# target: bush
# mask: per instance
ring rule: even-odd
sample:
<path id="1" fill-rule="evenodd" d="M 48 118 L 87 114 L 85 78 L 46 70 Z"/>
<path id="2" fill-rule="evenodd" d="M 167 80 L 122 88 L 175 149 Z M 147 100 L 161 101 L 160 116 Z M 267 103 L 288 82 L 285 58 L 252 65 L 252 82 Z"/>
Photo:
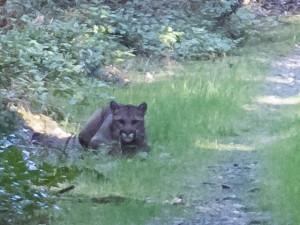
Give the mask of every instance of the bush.
<path id="1" fill-rule="evenodd" d="M 32 184 L 31 180 L 37 180 L 43 178 L 38 176 L 44 172 L 36 168 L 32 168 L 30 171 L 28 167 L 30 162 L 31 161 L 27 161 L 20 150 L 16 148 L 11 146 L 6 148 L 7 147 L 2 146 L 3 142 L 0 142 L 0 168 L 1 172 L 0 176 L 1 180 L 0 191 L 0 200 L 1 198 L 0 206 L 1 224 L 17 224 L 17 221 L 25 219 L 24 213 L 33 213 L 33 209 L 40 209 L 49 207 L 49 200 L 47 200 L 48 195 L 43 191 L 30 188 Z"/>
<path id="2" fill-rule="evenodd" d="M 95 78 L 98 86 L 103 86 L 103 80 L 107 81 L 107 76 L 106 66 L 113 65 L 121 68 L 126 66 L 126 62 L 135 55 L 152 56 L 156 59 L 161 59 L 166 57 L 179 60 L 184 59 L 205 59 L 226 53 L 232 49 L 242 40 L 243 28 L 237 21 L 231 23 L 231 17 L 240 5 L 237 0 L 219 1 L 166 1 L 140 1 L 136 0 L 128 1 L 116 1 L 114 5 L 109 1 L 79 1 L 75 4 L 69 5 L 69 1 L 23 1 L 13 0 L 12 3 L 24 6 L 24 14 L 16 24 L 21 24 L 19 28 L 16 27 L 5 34 L 0 34 L 0 68 L 0 89 L 4 97 L 12 101 L 18 101 L 23 104 L 28 102 L 40 111 L 61 111 L 50 106 L 47 102 L 49 94 L 53 96 L 63 96 L 70 99 L 75 99 L 78 85 L 86 85 L 86 76 Z M 84 92 L 78 102 L 84 102 L 88 97 Z M 39 11 L 38 17 L 32 9 Z"/>
<path id="3" fill-rule="evenodd" d="M 0 187 L 0 224 L 29 224 L 28 221 L 32 220 L 36 221 L 41 219 L 46 220 L 48 216 L 35 214 L 35 210 L 47 209 L 50 207 L 56 207 L 53 203 L 52 195 L 47 192 L 47 189 L 51 187 L 57 187 L 58 183 L 62 183 L 67 181 L 71 181 L 81 174 L 81 169 L 74 165 L 72 166 L 50 164 L 45 162 L 41 163 L 34 162 L 30 152 L 25 150 L 22 151 L 16 147 L 11 145 L 7 138 L 0 140 L 0 178 L 1 182 Z"/>

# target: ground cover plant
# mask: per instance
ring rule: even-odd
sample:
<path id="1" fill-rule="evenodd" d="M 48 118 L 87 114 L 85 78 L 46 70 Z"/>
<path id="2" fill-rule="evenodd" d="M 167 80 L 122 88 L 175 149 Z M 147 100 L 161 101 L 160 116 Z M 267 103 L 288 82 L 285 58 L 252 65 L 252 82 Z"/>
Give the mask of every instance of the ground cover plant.
<path id="1" fill-rule="evenodd" d="M 49 110 L 61 116 L 58 108 L 52 108 L 47 102 L 48 95 L 64 95 L 75 96 L 74 87 L 79 82 L 86 85 L 83 78 L 87 76 L 106 81 L 118 83 L 118 79 L 107 72 L 107 66 L 112 65 L 124 72 L 135 69 L 130 67 L 129 61 L 136 55 L 134 61 L 141 56 L 154 59 L 159 63 L 165 58 L 169 60 L 198 59 L 207 59 L 226 54 L 242 41 L 244 34 L 243 30 L 248 23 L 248 18 L 240 18 L 232 12 L 231 6 L 235 6 L 239 2 L 234 0 L 214 2 L 213 11 L 210 1 L 189 2 L 133 1 L 116 1 L 115 5 L 109 1 L 79 1 L 75 4 L 64 1 L 21 1 L 16 0 L 8 2 L 4 5 L 8 23 L 8 28 L 16 28 L 9 30 L 3 30 L 0 36 L 1 48 L 0 62 L 1 70 L 1 89 L 7 92 L 2 96 L 15 102 L 19 100 L 24 103 L 31 104 L 31 108 L 42 108 L 45 112 Z M 81 98 L 76 100 L 84 102 L 86 95 L 81 92 Z M 246 13 L 250 18 L 252 13 Z"/>
<path id="2" fill-rule="evenodd" d="M 106 213 L 100 214 L 89 214 L 89 221 L 97 221 L 106 224 L 112 221 L 117 224 L 136 223 L 144 223 L 155 219 L 162 222 L 173 215 L 179 215 L 178 210 L 184 213 L 183 209 L 178 206 L 172 206 L 171 202 L 176 197 L 184 196 L 188 200 L 202 194 L 202 189 L 191 190 L 192 186 L 198 183 L 204 167 L 211 156 L 205 148 L 199 148 L 196 143 L 200 140 L 221 137 L 228 137 L 235 135 L 236 131 L 231 122 L 234 117 L 240 115 L 242 104 L 247 103 L 247 97 L 240 93 L 247 93 L 251 84 L 240 75 L 247 71 L 254 75 L 258 72 L 254 66 L 256 59 L 233 57 L 216 62 L 205 62 L 201 64 L 187 64 L 182 69 L 178 68 L 174 77 L 166 78 L 152 84 L 137 84 L 121 89 L 114 89 L 105 87 L 91 89 L 91 86 L 78 86 L 76 90 L 80 93 L 83 92 L 90 96 L 85 102 L 84 108 L 81 104 L 70 104 L 70 98 L 56 96 L 51 104 L 64 105 L 64 111 L 70 113 L 75 112 L 85 118 L 78 118 L 79 121 L 85 121 L 91 114 L 93 110 L 104 104 L 104 100 L 98 96 L 114 96 L 117 101 L 132 103 L 147 102 L 149 106 L 147 121 L 149 133 L 149 140 L 152 150 L 145 162 L 143 155 L 130 159 L 123 158 L 118 159 L 102 156 L 86 156 L 84 160 L 73 157 L 61 161 L 51 158 L 46 159 L 54 166 L 60 167 L 74 165 L 81 171 L 75 180 L 64 185 L 76 185 L 69 198 L 56 202 L 57 209 L 53 211 L 52 219 L 54 224 L 60 223 L 73 224 L 77 221 L 82 221 L 78 217 L 82 207 L 86 208 L 85 204 L 95 197 L 120 196 L 130 200 L 125 200 L 125 205 L 116 205 L 116 210 L 120 215 Z M 100 204 L 95 201 L 91 207 L 95 210 L 107 211 L 112 208 L 111 204 Z M 136 213 L 134 217 L 130 212 L 134 209 Z"/>
<path id="3" fill-rule="evenodd" d="M 262 206 L 271 210 L 273 213 L 274 220 L 279 221 L 280 224 L 297 224 L 300 222 L 299 211 L 299 191 L 300 179 L 298 171 L 299 160 L 299 130 L 297 125 L 299 125 L 299 119 L 295 119 L 290 125 L 287 131 L 289 133 L 289 137 L 273 145 L 268 148 L 268 160 L 266 163 L 269 168 L 265 171 L 267 179 L 264 191 Z M 272 197 L 272 201 L 267 199 Z"/>
<path id="4" fill-rule="evenodd" d="M 32 110 L 50 115 L 69 131 L 77 132 L 94 110 L 114 99 L 120 102 L 138 104 L 144 101 L 148 103 L 147 120 L 151 150 L 150 154 L 139 154 L 132 158 L 93 155 L 87 152 L 68 156 L 56 154 L 43 155 L 43 149 L 27 149 L 23 144 L 20 149 L 11 146 L 15 137 L 10 135 L 12 127 L 5 124 L 15 118 L 0 110 L 0 130 L 3 137 L 0 143 L 1 173 L 1 223 L 11 224 L 38 223 L 61 224 L 160 224 L 180 221 L 193 215 L 193 208 L 187 208 L 183 205 L 207 194 L 201 185 L 206 178 L 207 166 L 221 156 L 216 151 L 219 143 L 230 147 L 231 140 L 241 135 L 251 135 L 263 125 L 267 130 L 272 128 L 271 119 L 259 118 L 253 115 L 244 119 L 254 91 L 260 90 L 256 85 L 267 71 L 274 56 L 287 53 L 299 39 L 298 34 L 299 26 L 286 21 L 284 25 L 273 19 L 262 20 L 258 30 L 245 30 L 249 17 L 255 25 L 256 19 L 250 11 L 243 11 L 244 22 L 234 1 L 200 1 L 196 3 L 187 1 L 129 1 L 78 1 L 74 4 L 70 2 L 41 1 L 35 2 L 26 1 L 21 3 L 27 13 L 15 20 L 14 29 L 2 33 L 0 37 L 0 69 L 1 102 L 21 104 Z M 286 175 L 281 172 L 293 170 L 298 160 L 295 156 L 295 164 L 282 163 L 281 171 L 274 169 L 273 176 L 282 192 L 292 193 L 278 197 L 274 210 L 274 215 L 279 215 L 280 205 L 284 205 L 290 213 L 296 206 L 285 201 L 297 193 L 297 180 L 287 176 L 285 182 L 277 181 Z M 151 84 L 135 82 L 134 74 L 144 78 L 145 67 L 134 68 L 140 61 L 155 65 L 154 71 L 160 71 L 161 77 Z M 119 74 L 108 74 L 107 67 L 111 65 L 125 73 L 134 69 L 133 84 L 126 86 L 119 82 Z M 297 149 L 297 145 L 291 144 L 290 153 L 284 155 L 287 163 Z M 277 160 L 280 152 L 275 150 L 265 160 Z M 244 47 L 232 52 L 244 37 L 247 43 Z M 27 10 L 34 6 L 41 14 L 37 15 Z M 277 190 L 270 189 L 271 199 L 278 194 Z M 296 136 L 286 141 L 287 146 L 295 141 Z M 297 215 L 291 212 L 292 220 L 297 221 Z M 174 60 L 182 61 L 179 66 Z M 156 69 L 166 65 L 164 70 Z M 186 61 L 204 59 L 205 61 Z"/>
<path id="5" fill-rule="evenodd" d="M 199 149 L 196 144 L 197 140 L 206 139 L 209 143 L 216 138 L 218 141 L 246 132 L 254 135 L 253 141 L 256 142 L 254 132 L 260 132 L 262 127 L 271 130 L 271 134 L 285 133 L 286 129 L 291 130 L 294 135 L 283 142 L 270 147 L 270 155 L 263 156 L 267 166 L 268 175 L 272 171 L 271 181 L 267 186 L 268 193 L 264 195 L 264 205 L 263 210 L 273 210 L 276 219 L 283 224 L 287 221 L 298 221 L 297 214 L 296 196 L 298 192 L 297 165 L 298 157 L 295 157 L 297 149 L 297 120 L 285 121 L 282 126 L 279 124 L 287 118 L 276 118 L 277 124 L 274 128 L 274 117 L 268 117 L 252 118 L 251 125 L 247 124 L 248 130 L 240 130 L 231 122 L 240 117 L 241 107 L 247 102 L 247 95 L 253 92 L 257 79 L 265 79 L 261 75 L 266 73 L 271 59 L 282 54 L 286 54 L 297 40 L 297 25 L 292 24 L 282 27 L 279 31 L 275 28 L 268 34 L 264 34 L 265 40 L 257 45 L 257 49 L 245 47 L 244 51 L 248 54 L 229 57 L 216 63 L 208 62 L 197 65 L 186 65 L 184 69 L 180 69 L 177 77 L 168 78 L 151 85 L 137 84 L 129 88 L 107 91 L 108 97 L 113 93 L 117 100 L 136 103 L 145 100 L 149 103 L 149 111 L 148 124 L 150 143 L 153 143 L 152 152 L 148 158 L 146 164 L 142 161 L 121 160 L 116 168 L 106 174 L 111 182 L 104 183 L 99 190 L 92 191 L 93 184 L 88 182 L 88 186 L 81 186 L 84 193 L 92 192 L 105 195 L 113 194 L 151 201 L 158 204 L 151 209 L 144 205 L 148 210 L 142 212 L 150 216 L 142 219 L 138 216 L 129 218 L 125 216 L 133 208 L 127 207 L 122 215 L 106 214 L 105 220 L 118 224 L 119 220 L 131 222 L 138 221 L 144 223 L 152 219 L 154 214 L 159 215 L 163 218 L 170 218 L 174 208 L 160 204 L 165 200 L 171 200 L 174 196 L 183 195 L 189 200 L 206 193 L 201 190 L 196 191 L 185 186 L 192 186 L 200 181 L 208 161 L 212 160 L 214 154 L 203 147 Z M 77 213 L 69 210 L 65 220 L 72 218 Z M 274 42 L 286 48 L 274 48 Z M 89 219 L 94 218 L 99 221 L 99 217 L 90 215 Z M 109 210 L 111 206 L 97 206 Z M 94 100 L 91 99 L 90 105 L 95 105 Z M 163 222 L 158 216 L 158 223 Z M 257 63 L 264 59 L 265 63 Z M 264 49 L 263 53 L 256 50 Z M 286 210 L 281 210 L 284 204 Z M 273 42 L 268 42 L 271 37 Z M 245 123 L 251 123 L 246 119 Z M 168 190 L 167 194 L 162 190 Z M 282 151 L 285 147 L 287 151 Z M 127 179 L 128 174 L 131 179 Z M 136 202 L 132 205 L 140 204 Z M 265 203 L 269 203 L 266 207 Z"/>
<path id="6" fill-rule="evenodd" d="M 111 205 L 95 204 L 94 208 L 104 214 L 89 214 L 89 221 L 101 221 L 101 225 L 111 222 L 115 224 L 130 224 L 145 223 L 156 220 L 160 223 L 170 219 L 172 215 L 179 215 L 180 206 L 172 207 L 171 201 L 175 198 L 183 195 L 188 201 L 203 193 L 201 189 L 195 189 L 191 188 L 198 183 L 204 167 L 211 156 L 206 148 L 199 148 L 196 144 L 199 140 L 214 137 L 227 137 L 235 135 L 235 129 L 230 122 L 233 117 L 241 114 L 241 105 L 247 101 L 242 92 L 247 92 L 248 82 L 243 81 L 239 75 L 241 71 L 248 70 L 251 66 L 242 59 L 229 59 L 233 63 L 237 63 L 236 67 L 230 69 L 229 62 L 225 60 L 216 64 L 209 62 L 198 65 L 187 65 L 179 71 L 176 77 L 166 79 L 153 84 L 137 84 L 127 88 L 114 90 L 114 95 L 118 101 L 137 103 L 142 100 L 148 102 L 147 121 L 151 146 L 151 152 L 145 162 L 142 155 L 132 159 L 111 159 L 101 160 L 97 158 L 91 159 L 85 163 L 101 172 L 107 180 L 99 181 L 94 178 L 83 176 L 79 177 L 77 186 L 74 193 L 91 197 L 115 195 L 133 199 L 123 206 L 115 206 L 118 213 L 104 213 L 107 210 L 111 209 Z M 71 224 L 78 220 L 79 211 L 81 210 L 81 204 L 70 200 L 70 202 L 61 201 L 62 212 L 58 213 L 58 222 Z M 96 107 L 98 99 L 94 97 L 90 99 L 87 107 Z M 133 216 L 132 207 L 137 207 Z M 215 69 L 211 70 L 213 64 Z"/>
<path id="7" fill-rule="evenodd" d="M 299 195 L 300 179 L 298 171 L 299 157 L 299 104 L 297 99 L 299 99 L 299 92 L 295 95 L 292 90 L 296 86 L 283 88 L 278 94 L 278 98 L 284 101 L 288 99 L 293 99 L 293 103 L 281 106 L 279 105 L 275 106 L 269 103 L 268 108 L 263 108 L 265 116 L 264 122 L 258 123 L 260 130 L 265 130 L 266 134 L 262 135 L 261 139 L 265 139 L 259 149 L 261 149 L 261 156 L 263 167 L 262 176 L 264 185 L 260 197 L 260 202 L 263 210 L 269 210 L 273 219 L 271 223 L 284 224 L 297 224 L 300 222 L 299 211 Z M 273 50 L 269 50 L 270 53 L 275 54 L 277 61 L 279 56 L 288 54 L 287 59 L 290 57 L 290 62 L 295 62 L 295 65 L 290 64 L 284 65 L 289 61 L 283 61 L 280 68 L 282 74 L 289 73 L 293 73 L 297 76 L 298 63 L 293 56 L 295 50 L 292 47 L 300 41 L 300 37 L 298 33 L 300 27 L 298 17 L 291 17 L 286 19 L 292 23 L 285 26 L 280 30 L 275 29 L 270 34 L 276 32 L 277 47 L 270 44 L 269 47 L 272 46 Z M 278 74 L 278 70 L 275 70 L 268 73 Z M 276 49 L 280 46 L 284 46 L 284 48 Z M 264 37 L 268 38 L 268 34 Z"/>
<path id="8" fill-rule="evenodd" d="M 273 137 L 276 140 L 272 142 L 262 151 L 262 156 L 264 160 L 264 169 L 262 172 L 263 176 L 266 178 L 261 196 L 261 204 L 263 209 L 271 210 L 273 219 L 279 224 L 297 224 L 300 222 L 299 211 L 299 195 L 300 179 L 298 171 L 299 157 L 299 102 L 298 104 L 299 94 L 293 94 L 291 86 L 284 89 L 282 89 L 282 96 L 279 96 L 281 100 L 292 99 L 294 103 L 288 104 L 283 107 L 279 107 L 278 112 L 268 117 L 268 121 L 267 128 L 269 135 Z M 288 41 L 284 43 L 292 42 L 299 43 L 300 39 L 299 34 L 287 29 L 291 27 L 297 31 L 300 27 L 298 19 L 293 17 L 289 19 L 293 24 L 289 26 L 281 33 L 281 37 Z M 295 73 L 297 78 L 298 61 L 293 67 L 291 64 L 283 65 L 283 72 Z M 294 60 L 292 51 L 290 60 Z"/>

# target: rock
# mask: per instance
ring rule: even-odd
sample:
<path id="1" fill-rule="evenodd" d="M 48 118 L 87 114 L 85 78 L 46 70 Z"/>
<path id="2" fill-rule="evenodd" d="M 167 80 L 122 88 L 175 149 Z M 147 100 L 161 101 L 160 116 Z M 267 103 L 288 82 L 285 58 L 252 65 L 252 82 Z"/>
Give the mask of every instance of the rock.
<path id="1" fill-rule="evenodd" d="M 175 197 L 172 201 L 172 204 L 175 205 L 184 205 L 185 203 L 183 199 L 184 198 L 179 197 Z"/>
<path id="2" fill-rule="evenodd" d="M 221 185 L 222 189 L 230 189 L 231 187 L 229 185 L 223 184 Z"/>

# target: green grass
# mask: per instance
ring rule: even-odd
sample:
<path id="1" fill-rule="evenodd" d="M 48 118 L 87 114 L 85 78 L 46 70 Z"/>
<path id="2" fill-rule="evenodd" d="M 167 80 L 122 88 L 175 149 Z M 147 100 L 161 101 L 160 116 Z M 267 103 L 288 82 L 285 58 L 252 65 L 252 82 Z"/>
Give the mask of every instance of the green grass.
<path id="1" fill-rule="evenodd" d="M 248 33 L 249 33 L 248 38 L 246 41 L 246 46 L 242 48 L 237 49 L 236 52 L 240 55 L 254 55 L 264 61 L 271 60 L 276 57 L 289 54 L 293 50 L 295 43 L 299 42 L 300 37 L 299 33 L 300 21 L 296 21 L 294 22 L 287 22 L 283 24 L 278 24 L 277 26 L 271 25 L 267 23 L 265 25 L 261 25 L 263 29 L 253 30 L 249 30 Z M 283 21 L 288 21 L 289 16 L 286 19 L 282 18 Z M 270 18 L 266 19 L 269 20 Z"/>
<path id="2" fill-rule="evenodd" d="M 205 180 L 205 170 L 209 162 L 213 159 L 211 150 L 202 146 L 199 142 L 208 142 L 235 136 L 239 132 L 232 122 L 243 115 L 243 105 L 249 102 L 249 96 L 256 81 L 245 79 L 249 76 L 256 76 L 263 68 L 256 65 L 256 60 L 248 57 L 229 57 L 216 62 L 206 62 L 187 64 L 177 71 L 177 76 L 166 78 L 152 84 L 135 84 L 128 87 L 113 90 L 109 89 L 92 90 L 94 93 L 88 101 L 85 110 L 91 112 L 82 114 L 84 118 L 88 118 L 93 110 L 104 103 L 96 97 L 105 91 L 108 95 L 114 96 L 118 102 L 138 104 L 144 101 L 148 103 L 146 121 L 151 151 L 146 160 L 141 160 L 140 156 L 131 159 L 96 156 L 87 157 L 79 163 L 102 173 L 108 179 L 100 180 L 93 176 L 84 174 L 76 180 L 74 194 L 80 196 L 84 195 L 88 198 L 113 195 L 133 199 L 128 204 L 110 205 L 81 203 L 76 200 L 68 202 L 62 201 L 57 204 L 63 209 L 54 213 L 54 224 L 81 224 L 90 220 L 89 224 L 145 224 L 155 220 L 160 224 L 177 216 L 184 217 L 188 216 L 182 207 L 174 206 L 170 203 L 175 197 L 183 196 L 188 202 L 205 194 L 200 184 Z M 77 218 L 83 210 L 87 210 L 91 206 L 91 211 L 86 218 Z M 154 203 L 144 203 L 147 199 Z M 103 212 L 102 216 L 94 211 Z"/>
<path id="3" fill-rule="evenodd" d="M 274 220 L 278 221 L 281 224 L 300 224 L 300 217 L 299 213 L 300 209 L 299 203 L 300 199 L 300 176 L 299 172 L 300 156 L 299 152 L 300 148 L 299 138 L 300 140 L 300 130 L 298 127 L 297 134 L 269 147 L 269 152 L 267 165 L 268 167 L 265 175 L 267 178 L 264 192 L 263 205 L 266 209 L 271 210 Z M 297 124 L 299 125 L 299 120 Z"/>
<path id="4" fill-rule="evenodd" d="M 205 167 L 214 160 L 213 153 L 208 146 L 215 142 L 219 141 L 226 144 L 226 140 L 238 135 L 242 132 L 236 122 L 245 123 L 254 122 L 247 127 L 256 128 L 264 123 L 264 119 L 242 120 L 245 115 L 244 105 L 249 103 L 254 95 L 253 91 L 259 90 L 256 85 L 267 74 L 271 59 L 275 57 L 288 52 L 299 38 L 296 25 L 292 25 L 276 28 L 272 32 L 260 34 L 265 37 L 261 42 L 254 38 L 249 41 L 247 46 L 229 56 L 215 62 L 205 62 L 189 63 L 176 70 L 176 76 L 163 78 L 153 84 L 134 84 L 128 87 L 114 89 L 83 85 L 78 88 L 78 92 L 88 93 L 91 97 L 85 100 L 84 105 L 68 105 L 68 101 L 56 99 L 56 103 L 65 105 L 65 110 L 71 114 L 70 121 L 86 121 L 95 109 L 104 105 L 110 99 L 103 99 L 103 94 L 115 97 L 118 102 L 138 104 L 144 101 L 148 103 L 148 108 L 146 120 L 151 152 L 145 161 L 139 156 L 131 159 L 125 158 L 114 158 L 102 156 L 89 156 L 77 162 L 83 166 L 91 168 L 103 174 L 106 179 L 98 179 L 96 175 L 82 174 L 74 183 L 76 187 L 70 199 L 58 201 L 57 204 L 60 209 L 51 211 L 52 224 L 147 224 L 152 223 L 161 224 L 170 222 L 171 218 L 188 216 L 183 207 L 174 206 L 170 203 L 174 197 L 182 196 L 189 201 L 205 194 L 205 190 L 201 189 L 201 182 L 205 180 Z M 273 176 L 280 188 L 281 194 L 275 189 L 270 188 L 269 196 L 266 201 L 275 199 L 276 205 L 274 209 L 277 215 L 286 211 L 277 211 L 281 205 L 291 212 L 297 206 L 292 204 L 293 200 L 286 199 L 284 194 L 291 193 L 289 197 L 295 196 L 299 184 L 296 178 L 297 157 L 290 158 L 296 153 L 297 146 L 295 137 L 285 143 L 274 146 L 278 151 L 274 150 L 267 160 L 270 164 L 269 170 L 273 172 Z M 90 199 L 94 197 L 111 196 L 109 195 L 126 197 L 126 201 L 119 204 L 103 204 L 91 203 Z M 291 150 L 286 150 L 284 155 L 280 149 L 285 147 Z M 287 176 L 288 171 L 292 171 L 291 176 Z M 295 163 L 288 163 L 291 159 Z M 280 168 L 276 162 L 277 157 Z M 289 178 L 295 180 L 284 180 Z"/>
<path id="5" fill-rule="evenodd" d="M 166 223 L 171 216 L 175 216 L 179 214 L 182 207 L 172 207 L 171 205 L 167 205 L 163 207 L 161 204 L 151 203 L 146 203 L 143 201 L 129 199 L 125 199 L 123 203 L 112 203 L 104 204 L 94 203 L 90 200 L 85 198 L 80 198 L 80 203 L 69 202 L 67 201 L 63 201 L 60 206 L 63 208 L 63 213 L 59 214 L 61 215 L 56 214 L 57 217 L 52 218 L 54 224 L 60 225 L 87 224 L 107 225 L 108 224 L 120 225 L 135 224 L 141 224 L 152 223 L 161 224 Z M 160 219 L 159 216 L 163 215 L 164 217 Z"/>
<path id="6" fill-rule="evenodd" d="M 263 176 L 265 177 L 264 186 L 261 197 L 261 204 L 264 210 L 270 211 L 274 221 L 278 224 L 300 224 L 300 217 L 299 213 L 300 209 L 299 203 L 300 199 L 300 174 L 299 172 L 300 156 L 299 152 L 300 148 L 300 116 L 299 112 L 300 108 L 298 104 L 291 106 L 287 106 L 282 110 L 280 115 L 281 119 L 278 123 L 270 127 L 270 132 L 277 136 L 278 141 L 268 146 L 263 153 L 265 158 Z"/>
<path id="7" fill-rule="evenodd" d="M 278 113 L 274 115 L 270 114 L 268 118 L 265 118 L 265 124 L 261 124 L 271 136 L 276 137 L 276 141 L 272 141 L 269 145 L 263 147 L 262 153 L 264 170 L 262 173 L 264 186 L 261 195 L 261 201 L 262 209 L 270 212 L 274 223 L 282 225 L 291 224 L 300 224 L 300 208 L 299 204 L 300 200 L 300 175 L 299 171 L 300 159 L 300 116 L 299 112 L 300 108 L 299 104 L 296 105 L 284 106 L 280 108 Z M 300 37 L 299 33 L 300 25 L 299 21 L 292 24 L 284 26 L 282 29 L 275 29 L 269 34 L 274 36 L 274 39 L 278 40 L 274 45 L 274 49 L 271 51 L 272 55 L 278 56 L 274 50 L 278 50 L 278 54 L 287 54 L 295 43 L 300 43 Z"/>

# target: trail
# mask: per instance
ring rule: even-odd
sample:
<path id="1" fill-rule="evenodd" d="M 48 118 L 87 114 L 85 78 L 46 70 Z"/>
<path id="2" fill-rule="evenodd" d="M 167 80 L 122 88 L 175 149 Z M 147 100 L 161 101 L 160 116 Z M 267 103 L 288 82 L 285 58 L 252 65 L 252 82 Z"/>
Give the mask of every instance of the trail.
<path id="1" fill-rule="evenodd" d="M 215 162 L 207 167 L 207 180 L 201 182 L 200 186 L 207 191 L 205 196 L 191 202 L 189 206 L 191 210 L 195 210 L 196 214 L 195 218 L 185 221 L 179 224 L 192 225 L 246 225 L 265 224 L 276 225 L 277 223 L 273 221 L 268 212 L 263 212 L 259 206 L 259 193 L 263 178 L 261 178 L 259 173 L 262 168 L 260 148 L 277 139 L 269 134 L 266 126 L 263 126 L 257 130 L 248 133 L 249 137 L 245 134 L 237 137 L 232 140 L 233 143 L 239 143 L 230 150 L 217 152 Z M 296 46 L 294 52 L 290 55 L 286 57 L 282 57 L 273 63 L 270 75 L 267 77 L 261 93 L 254 97 L 254 102 L 251 113 L 257 113 L 265 123 L 272 123 L 276 118 L 280 116 L 279 112 L 280 108 L 286 105 L 300 103 L 300 99 L 296 97 L 300 92 L 300 46 Z M 249 142 L 256 140 L 256 143 L 253 143 L 254 149 L 246 149 L 239 146 L 249 146 Z M 254 139 L 252 135 L 256 136 Z"/>

